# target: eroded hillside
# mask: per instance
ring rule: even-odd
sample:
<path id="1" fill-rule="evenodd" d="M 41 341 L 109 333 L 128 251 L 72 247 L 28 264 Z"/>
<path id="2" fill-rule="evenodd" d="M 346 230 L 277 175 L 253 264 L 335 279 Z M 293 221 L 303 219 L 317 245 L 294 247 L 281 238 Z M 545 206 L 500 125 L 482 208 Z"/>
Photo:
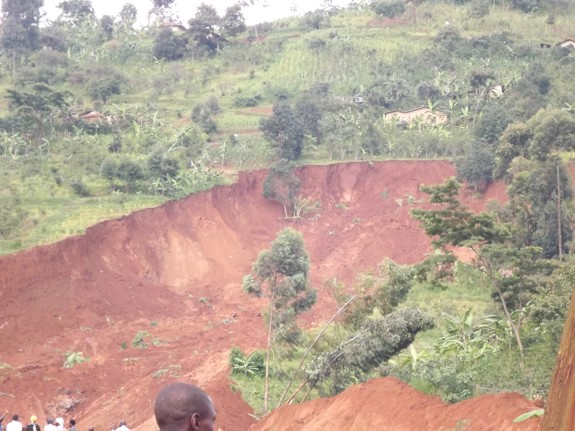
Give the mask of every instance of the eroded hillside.
<path id="1" fill-rule="evenodd" d="M 323 282 L 333 277 L 350 283 L 356 271 L 367 268 L 387 257 L 401 263 L 418 262 L 429 250 L 429 240 L 409 214 L 412 207 L 425 205 L 425 195 L 418 190 L 422 184 L 435 184 L 455 174 L 452 164 L 442 161 L 406 161 L 402 162 L 358 163 L 303 167 L 297 171 L 302 181 L 302 195 L 318 202 L 317 210 L 306 214 L 298 225 L 284 220 L 282 207 L 261 197 L 263 172 L 241 173 L 236 184 L 222 187 L 91 227 L 84 235 L 0 258 L 0 291 L 3 313 L 0 324 L 1 362 L 6 364 L 0 371 L 6 409 L 23 414 L 65 414 L 64 410 L 73 404 L 72 414 L 84 425 L 101 429 L 123 417 L 134 429 L 154 429 L 151 403 L 159 387 L 174 379 L 194 380 L 213 393 L 218 408 L 219 426 L 226 430 L 246 430 L 253 421 L 248 406 L 229 389 L 227 378 L 228 351 L 234 345 L 249 349 L 263 345 L 264 331 L 260 313 L 261 303 L 248 297 L 241 289 L 241 280 L 260 250 L 267 247 L 279 229 L 289 224 L 302 231 L 312 262 L 312 282 L 320 291 L 318 304 L 305 321 L 317 323 L 335 310 L 335 302 L 323 289 Z M 493 185 L 480 200 L 466 194 L 464 201 L 473 208 L 481 209 L 490 198 L 504 198 L 503 186 Z M 71 369 L 62 368 L 65 352 L 83 352 L 90 360 Z M 136 342 L 138 333 L 146 348 Z"/>

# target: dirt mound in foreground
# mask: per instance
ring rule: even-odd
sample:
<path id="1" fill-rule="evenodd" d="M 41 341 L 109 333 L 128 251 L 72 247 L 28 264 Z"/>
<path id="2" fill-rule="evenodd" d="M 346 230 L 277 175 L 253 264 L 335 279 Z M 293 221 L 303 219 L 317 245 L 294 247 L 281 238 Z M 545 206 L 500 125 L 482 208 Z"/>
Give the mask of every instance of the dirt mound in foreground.
<path id="1" fill-rule="evenodd" d="M 316 210 L 305 215 L 298 225 L 284 220 L 281 206 L 262 198 L 263 171 L 240 174 L 236 183 L 93 226 L 86 234 L 0 258 L 0 302 L 3 306 L 0 321 L 0 379 L 3 394 L 2 407 L 22 416 L 52 414 L 79 418 L 81 426 L 109 429 L 110 423 L 125 419 L 131 427 L 141 431 L 154 430 L 151 404 L 160 387 L 174 380 L 193 381 L 215 393 L 220 429 L 231 431 L 244 431 L 253 423 L 248 406 L 230 389 L 226 374 L 230 346 L 252 349 L 264 346 L 265 330 L 261 315 L 262 301 L 248 297 L 241 288 L 242 278 L 259 252 L 269 246 L 281 228 L 291 225 L 302 232 L 312 261 L 311 278 L 319 291 L 317 307 L 305 317 L 307 324 L 319 323 L 336 310 L 336 304 L 324 286 L 327 279 L 351 283 L 355 273 L 365 270 L 387 257 L 404 264 L 420 261 L 430 249 L 429 240 L 410 216 L 411 208 L 425 205 L 426 195 L 419 191 L 422 184 L 436 184 L 455 174 L 452 164 L 443 161 L 374 162 L 301 167 L 297 172 L 302 180 L 302 195 L 318 203 Z M 481 209 L 490 198 L 505 199 L 502 185 L 493 185 L 481 199 L 467 193 L 463 199 L 472 208 Z M 90 361 L 65 370 L 62 366 L 66 352 L 82 352 Z"/>
<path id="2" fill-rule="evenodd" d="M 513 424 L 512 420 L 521 414 L 537 408 L 533 403 L 514 393 L 481 396 L 452 405 L 446 405 L 439 399 L 420 393 L 394 378 L 382 378 L 372 380 L 364 384 L 353 386 L 335 397 L 315 400 L 298 405 L 283 406 L 275 410 L 268 416 L 252 427 L 252 431 L 269 431 L 276 430 L 289 431 L 360 430 L 395 431 L 456 430 L 479 431 L 536 431 L 539 427 L 539 420 L 534 418 L 519 424 Z"/>

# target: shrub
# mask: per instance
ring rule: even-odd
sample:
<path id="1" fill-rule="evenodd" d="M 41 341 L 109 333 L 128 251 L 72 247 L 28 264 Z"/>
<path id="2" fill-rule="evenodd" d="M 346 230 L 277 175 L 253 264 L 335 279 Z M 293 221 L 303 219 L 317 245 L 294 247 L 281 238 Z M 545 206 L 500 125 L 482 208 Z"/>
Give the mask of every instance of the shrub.
<path id="1" fill-rule="evenodd" d="M 89 360 L 89 358 L 85 357 L 84 357 L 82 352 L 66 352 L 65 357 L 63 365 L 64 368 L 72 368 L 76 365 L 83 363 Z"/>
<path id="2" fill-rule="evenodd" d="M 235 107 L 239 108 L 248 107 L 253 107 L 258 106 L 262 99 L 260 95 L 255 95 L 257 96 L 247 97 L 239 97 L 235 98 L 234 103 L 233 101 Z"/>
<path id="3" fill-rule="evenodd" d="M 386 1 L 378 1 L 372 4 L 372 8 L 377 15 L 386 16 L 384 17 L 392 18 L 401 15 L 405 12 L 405 5 L 403 0 L 390 0 Z"/>
<path id="4" fill-rule="evenodd" d="M 205 106 L 210 110 L 212 114 L 217 114 L 221 112 L 221 109 L 219 103 L 218 98 L 213 95 L 209 97 L 205 103 Z"/>
<path id="5" fill-rule="evenodd" d="M 237 347 L 233 347 L 230 352 L 230 366 L 232 369 L 232 374 L 239 374 L 257 376 L 265 376 L 265 351 L 256 351 L 246 357 L 240 348 Z"/>
<path id="6" fill-rule="evenodd" d="M 91 196 L 91 193 L 87 186 L 80 180 L 73 180 L 70 184 L 71 187 L 74 192 L 77 196 L 83 197 L 87 197 Z"/>
<path id="7" fill-rule="evenodd" d="M 149 337 L 149 333 L 146 331 L 138 331 L 135 335 L 132 341 L 132 346 L 133 348 L 144 349 L 148 346 L 146 342 L 145 341 L 145 337 Z"/>

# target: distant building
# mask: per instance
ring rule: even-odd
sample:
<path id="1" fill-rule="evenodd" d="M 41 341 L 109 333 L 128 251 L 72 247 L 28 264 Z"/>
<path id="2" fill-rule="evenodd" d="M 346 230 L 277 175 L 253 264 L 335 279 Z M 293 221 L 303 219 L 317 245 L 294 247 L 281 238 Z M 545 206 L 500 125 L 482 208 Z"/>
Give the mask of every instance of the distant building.
<path id="1" fill-rule="evenodd" d="M 397 122 L 402 121 L 408 123 L 418 120 L 425 122 L 427 124 L 443 124 L 447 123 L 448 119 L 447 115 L 440 111 L 433 111 L 427 107 L 420 107 L 414 109 L 405 111 L 399 110 L 395 110 L 384 113 L 384 122 L 390 122 L 394 121 Z"/>
<path id="2" fill-rule="evenodd" d="M 72 115 L 72 118 L 79 119 L 88 122 L 105 122 L 109 124 L 112 124 L 118 121 L 115 115 L 105 115 L 97 111 L 90 111 L 80 114 Z"/>
<path id="3" fill-rule="evenodd" d="M 559 46 L 563 48 L 574 49 L 575 49 L 575 40 L 571 39 L 565 39 L 565 40 L 557 44 Z"/>
<path id="4" fill-rule="evenodd" d="M 363 95 L 356 95 L 351 97 L 349 96 L 334 96 L 334 99 L 344 104 L 355 104 L 359 105 L 363 104 L 364 100 Z"/>
<path id="5" fill-rule="evenodd" d="M 164 21 L 160 23 L 161 27 L 170 29 L 175 33 L 179 34 L 184 33 L 188 30 L 187 29 L 183 24 L 169 21 Z"/>

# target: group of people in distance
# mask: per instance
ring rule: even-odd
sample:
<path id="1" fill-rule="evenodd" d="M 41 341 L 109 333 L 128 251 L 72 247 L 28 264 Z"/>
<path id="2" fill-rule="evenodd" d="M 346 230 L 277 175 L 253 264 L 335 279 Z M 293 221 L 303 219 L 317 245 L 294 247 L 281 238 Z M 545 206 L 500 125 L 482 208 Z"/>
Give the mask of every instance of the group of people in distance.
<path id="1" fill-rule="evenodd" d="M 2 423 L 8 411 L 6 411 L 0 418 L 0 431 L 43 431 L 41 427 L 38 423 L 38 419 L 36 415 L 31 415 L 29 424 L 25 426 L 20 421 L 19 415 L 15 414 L 12 416 L 12 420 L 6 426 L 4 430 Z M 46 419 L 47 423 L 44 428 L 44 431 L 66 431 L 63 418 L 57 418 L 55 419 L 50 417 Z M 69 422 L 69 426 L 68 431 L 76 431 L 76 421 L 72 418 Z"/>
<path id="2" fill-rule="evenodd" d="M 216 413 L 212 400 L 206 392 L 196 386 L 185 383 L 172 383 L 161 390 L 155 401 L 154 412 L 160 431 L 213 431 L 216 418 Z M 3 430 L 2 422 L 8 412 L 7 410 L 0 418 L 0 431 L 43 431 L 37 423 L 38 419 L 35 415 L 31 416 L 29 424 L 25 427 L 19 420 L 19 415 L 13 415 L 11 420 Z M 66 431 L 63 418 L 47 418 L 44 431 Z M 112 426 L 111 431 L 130 431 L 125 421 L 121 421 L 118 427 Z M 77 431 L 75 419 L 70 419 L 68 431 Z M 95 431 L 93 427 L 87 431 Z"/>

